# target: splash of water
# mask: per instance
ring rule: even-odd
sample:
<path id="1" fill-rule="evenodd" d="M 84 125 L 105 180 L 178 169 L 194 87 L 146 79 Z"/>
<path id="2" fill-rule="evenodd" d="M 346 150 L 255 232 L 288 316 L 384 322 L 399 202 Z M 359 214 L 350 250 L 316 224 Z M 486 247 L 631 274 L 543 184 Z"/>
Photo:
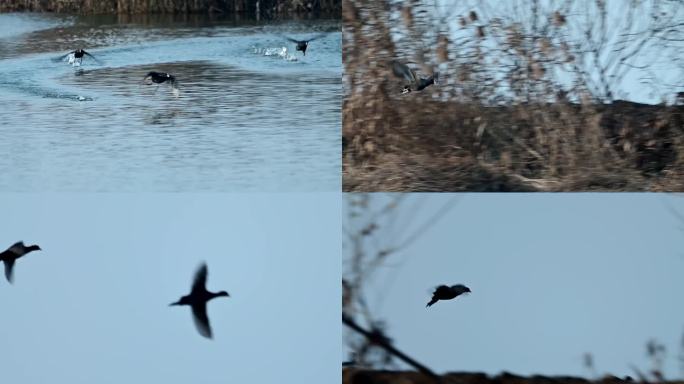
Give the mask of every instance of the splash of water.
<path id="1" fill-rule="evenodd" d="M 296 61 L 298 60 L 296 56 L 289 54 L 287 47 L 259 47 L 253 46 L 253 53 L 265 56 L 274 56 L 282 59 L 288 61 Z"/>
<path id="2" fill-rule="evenodd" d="M 82 63 L 75 57 L 74 53 L 72 53 L 67 56 L 67 60 L 69 64 L 75 67 L 81 66 Z"/>

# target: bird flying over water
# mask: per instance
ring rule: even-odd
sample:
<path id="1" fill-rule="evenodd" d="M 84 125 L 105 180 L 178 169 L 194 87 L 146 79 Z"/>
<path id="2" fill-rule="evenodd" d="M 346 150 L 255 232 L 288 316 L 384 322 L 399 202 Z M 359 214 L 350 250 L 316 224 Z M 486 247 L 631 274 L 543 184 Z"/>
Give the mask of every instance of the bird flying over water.
<path id="1" fill-rule="evenodd" d="M 309 42 L 320 38 L 324 36 L 324 34 L 320 34 L 305 40 L 299 40 L 285 36 L 286 39 L 296 44 L 296 51 L 302 51 L 304 56 L 305 54 L 306 56 L 306 51 L 308 47 Z"/>
<path id="2" fill-rule="evenodd" d="M 212 332 L 209 319 L 207 313 L 207 302 L 217 297 L 224 296 L 230 296 L 226 291 L 212 292 L 207 291 L 205 287 L 208 271 L 206 263 L 202 263 L 195 274 L 194 280 L 192 285 L 191 292 L 187 295 L 183 296 L 176 302 L 170 304 L 170 306 L 181 305 L 189 305 L 191 308 L 195 324 L 198 331 L 201 335 L 210 339 L 212 338 Z"/>
<path id="3" fill-rule="evenodd" d="M 27 246 L 21 241 L 16 243 L 11 246 L 6 250 L 0 254 L 0 260 L 4 261 L 5 271 L 5 275 L 8 282 L 12 283 L 13 279 L 13 268 L 16 260 L 33 251 L 40 250 L 42 249 L 37 245 L 33 245 Z"/>
<path id="4" fill-rule="evenodd" d="M 462 294 L 472 292 L 469 288 L 461 284 L 451 286 L 443 285 L 436 287 L 431 300 L 427 303 L 426 308 L 434 304 L 440 300 L 449 300 L 453 299 Z"/>
<path id="5" fill-rule="evenodd" d="M 77 49 L 52 60 L 57 61 L 61 61 L 68 57 L 69 57 L 69 64 L 74 65 L 77 61 L 80 66 L 81 65 L 84 57 L 87 56 L 93 59 L 96 63 L 101 64 L 99 60 L 89 53 L 82 49 Z"/>
<path id="6" fill-rule="evenodd" d="M 178 90 L 176 78 L 172 75 L 164 72 L 159 72 L 151 71 L 144 77 L 142 82 L 148 85 L 157 84 L 157 88 L 155 92 L 158 90 L 159 85 L 168 82 L 172 88 L 172 92 L 178 97 Z"/>
<path id="7" fill-rule="evenodd" d="M 413 90 L 420 91 L 429 86 L 436 83 L 438 76 L 438 72 L 426 78 L 418 77 L 415 72 L 406 65 L 397 61 L 392 61 L 391 64 L 393 74 L 398 77 L 407 80 L 410 84 L 405 85 L 402 91 L 402 95 L 408 93 Z"/>

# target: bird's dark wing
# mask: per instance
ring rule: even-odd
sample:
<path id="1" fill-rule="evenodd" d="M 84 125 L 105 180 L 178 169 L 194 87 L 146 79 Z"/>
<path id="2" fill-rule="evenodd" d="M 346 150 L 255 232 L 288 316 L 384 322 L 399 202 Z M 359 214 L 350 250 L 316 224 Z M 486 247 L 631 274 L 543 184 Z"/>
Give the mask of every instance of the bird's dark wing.
<path id="1" fill-rule="evenodd" d="M 13 281 L 13 268 L 15 261 L 16 260 L 12 258 L 10 259 L 4 259 L 5 271 L 5 275 L 8 282 L 12 283 Z"/>
<path id="2" fill-rule="evenodd" d="M 203 336 L 212 339 L 212 333 L 206 309 L 206 303 L 192 305 L 192 309 L 193 317 L 196 327 L 199 333 Z"/>
<path id="3" fill-rule="evenodd" d="M 192 287 L 191 294 L 195 292 L 205 292 L 205 287 L 208 271 L 206 263 L 202 263 L 198 269 L 195 275 Z"/>
<path id="4" fill-rule="evenodd" d="M 75 51 L 71 51 L 71 52 L 65 54 L 59 57 L 51 59 L 53 62 L 57 62 L 62 61 L 68 56 L 71 54 L 75 53 Z"/>
<path id="5" fill-rule="evenodd" d="M 426 307 L 430 307 L 431 306 L 444 297 L 443 294 L 445 287 L 448 292 L 449 288 L 444 285 L 440 285 L 442 286 L 439 286 L 435 289 L 431 299 L 427 304 Z"/>
<path id="6" fill-rule="evenodd" d="M 299 43 L 301 41 L 290 37 L 284 36 L 282 36 L 286 39 L 290 41 L 295 43 Z"/>
<path id="7" fill-rule="evenodd" d="M 438 296 L 438 297 L 443 295 L 446 294 L 450 293 L 450 289 L 448 286 L 444 285 L 437 286 L 434 292 L 433 295 Z"/>
<path id="8" fill-rule="evenodd" d="M 18 242 L 17 242 L 8 248 L 7 252 L 8 251 L 16 255 L 19 255 L 23 253 L 25 246 L 23 242 L 24 241 L 20 241 Z"/>
<path id="9" fill-rule="evenodd" d="M 395 76 L 405 79 L 412 83 L 416 83 L 416 76 L 414 72 L 407 66 L 397 61 L 392 61 L 391 66 L 392 66 L 392 70 Z"/>
<path id="10" fill-rule="evenodd" d="M 85 51 L 83 51 L 85 55 L 87 55 L 91 58 L 97 63 L 100 64 L 102 64 L 102 62 L 96 58 L 91 54 Z"/>

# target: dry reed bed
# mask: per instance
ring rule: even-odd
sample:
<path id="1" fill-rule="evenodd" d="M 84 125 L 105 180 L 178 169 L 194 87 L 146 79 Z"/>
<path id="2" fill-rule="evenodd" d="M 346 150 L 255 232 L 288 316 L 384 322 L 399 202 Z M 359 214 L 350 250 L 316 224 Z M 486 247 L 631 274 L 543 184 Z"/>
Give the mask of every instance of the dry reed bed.
<path id="1" fill-rule="evenodd" d="M 575 105 L 568 103 L 490 107 L 433 100 L 426 94 L 410 94 L 405 97 L 386 97 L 383 110 L 370 109 L 361 102 L 346 101 L 344 106 L 343 151 L 343 178 L 345 191 L 575 191 L 581 190 L 658 191 L 684 191 L 684 131 L 682 106 L 652 106 L 626 102 L 617 102 L 607 105 Z M 389 117 L 379 121 L 377 115 Z M 361 103 L 361 111 L 354 108 Z"/>

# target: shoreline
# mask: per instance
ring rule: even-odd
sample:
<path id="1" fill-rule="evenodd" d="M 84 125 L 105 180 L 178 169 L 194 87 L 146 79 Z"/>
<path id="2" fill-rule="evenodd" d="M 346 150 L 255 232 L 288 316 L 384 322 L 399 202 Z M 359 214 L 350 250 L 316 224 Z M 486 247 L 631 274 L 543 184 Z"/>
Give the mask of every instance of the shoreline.
<path id="1" fill-rule="evenodd" d="M 168 14 L 180 15 L 201 14 L 223 15 L 238 14 L 260 18 L 274 18 L 283 16 L 312 14 L 317 15 L 341 18 L 342 0 L 321 0 L 304 2 L 297 0 L 100 0 L 7 0 L 0 3 L 0 13 L 21 12 L 46 12 L 62 14 L 97 15 L 135 15 Z"/>

